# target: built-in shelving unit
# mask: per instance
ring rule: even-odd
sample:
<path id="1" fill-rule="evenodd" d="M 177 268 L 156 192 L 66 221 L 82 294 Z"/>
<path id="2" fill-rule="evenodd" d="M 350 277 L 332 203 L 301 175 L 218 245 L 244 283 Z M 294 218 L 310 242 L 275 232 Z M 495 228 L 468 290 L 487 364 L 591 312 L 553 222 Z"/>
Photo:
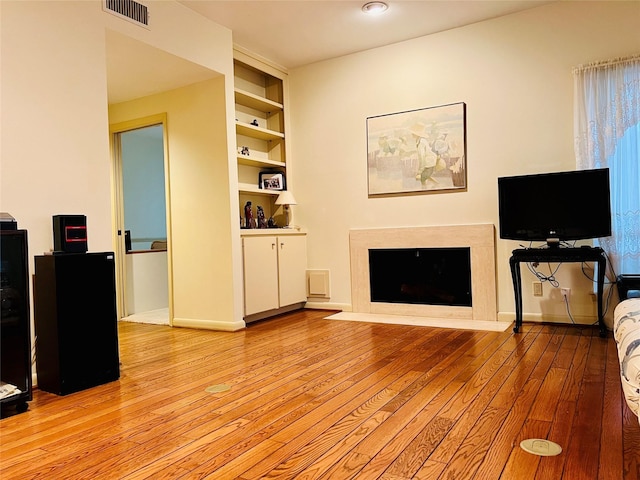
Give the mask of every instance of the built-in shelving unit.
<path id="1" fill-rule="evenodd" d="M 244 217 L 244 207 L 249 200 L 255 210 L 260 205 L 263 209 L 267 218 L 273 216 L 278 223 L 278 215 L 279 211 L 274 203 L 280 191 L 261 188 L 259 181 L 261 172 L 282 173 L 288 186 L 287 169 L 288 165 L 286 139 L 286 91 L 287 73 L 240 50 L 236 49 L 234 53 L 234 80 L 238 176 L 238 189 L 241 224 Z"/>
<path id="2" fill-rule="evenodd" d="M 274 204 L 281 190 L 264 189 L 260 184 L 261 173 L 284 175 L 284 186 L 290 190 L 290 165 L 287 146 L 287 74 L 282 70 L 243 51 L 236 49 L 234 53 L 234 79 L 238 178 L 239 214 L 241 227 L 245 226 L 245 205 L 251 201 L 253 214 L 256 219 L 258 207 L 262 207 L 266 219 L 273 218 L 277 225 L 284 226 L 286 221 L 284 211 Z M 241 230 L 244 272 L 244 322 L 255 321 L 303 306 L 306 300 L 306 232 L 291 228 L 245 228 Z"/>

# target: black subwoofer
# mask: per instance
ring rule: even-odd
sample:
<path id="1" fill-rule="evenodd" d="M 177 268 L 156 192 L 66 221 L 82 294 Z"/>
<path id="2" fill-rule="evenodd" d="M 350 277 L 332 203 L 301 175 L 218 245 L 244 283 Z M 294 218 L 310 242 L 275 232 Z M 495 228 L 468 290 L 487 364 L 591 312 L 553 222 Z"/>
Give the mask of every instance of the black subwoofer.
<path id="1" fill-rule="evenodd" d="M 35 332 L 37 337 L 36 348 L 36 360 L 38 385 L 41 390 L 60 395 L 64 395 L 119 379 L 119 360 L 115 284 L 115 270 L 114 255 L 111 251 L 102 253 L 61 254 L 35 256 L 34 308 Z"/>

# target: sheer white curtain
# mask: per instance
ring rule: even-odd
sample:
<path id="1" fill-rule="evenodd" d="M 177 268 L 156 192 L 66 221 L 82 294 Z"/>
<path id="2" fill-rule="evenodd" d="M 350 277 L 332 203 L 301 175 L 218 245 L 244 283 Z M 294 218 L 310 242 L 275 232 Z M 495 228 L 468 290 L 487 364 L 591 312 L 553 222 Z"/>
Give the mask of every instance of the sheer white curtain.
<path id="1" fill-rule="evenodd" d="M 579 66 L 574 69 L 574 126 L 577 169 L 609 168 L 611 180 L 612 236 L 596 241 L 608 254 L 615 272 L 640 274 L 640 55 L 631 57 Z"/>

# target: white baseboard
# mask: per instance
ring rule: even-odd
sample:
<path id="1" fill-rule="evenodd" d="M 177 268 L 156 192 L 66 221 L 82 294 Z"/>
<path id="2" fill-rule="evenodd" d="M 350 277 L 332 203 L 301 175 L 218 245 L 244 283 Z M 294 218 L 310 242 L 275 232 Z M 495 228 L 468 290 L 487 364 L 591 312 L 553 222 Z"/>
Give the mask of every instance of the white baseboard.
<path id="1" fill-rule="evenodd" d="M 234 322 L 228 322 L 212 320 L 182 318 L 174 317 L 172 327 L 179 327 L 201 329 L 220 331 L 236 331 L 244 329 L 246 325 L 244 321 Z"/>
<path id="2" fill-rule="evenodd" d="M 352 312 L 352 305 L 350 304 L 336 303 L 316 301 L 307 301 L 304 307 L 309 309 L 328 310 L 338 310 L 346 312 Z"/>
<path id="3" fill-rule="evenodd" d="M 553 315 L 538 313 L 523 313 L 523 322 L 563 324 L 568 325 L 574 324 L 586 326 L 597 325 L 598 320 L 595 316 L 573 315 L 573 321 L 566 315 Z M 498 321 L 515 321 L 515 312 L 498 312 Z M 610 330 L 611 326 L 607 324 L 607 320 L 605 317 L 605 324 Z"/>

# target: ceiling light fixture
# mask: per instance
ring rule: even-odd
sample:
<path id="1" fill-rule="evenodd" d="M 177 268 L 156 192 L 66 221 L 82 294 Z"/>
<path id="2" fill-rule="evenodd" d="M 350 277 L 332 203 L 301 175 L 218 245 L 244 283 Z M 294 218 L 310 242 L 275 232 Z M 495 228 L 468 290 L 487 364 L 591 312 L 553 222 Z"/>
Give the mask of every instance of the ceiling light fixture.
<path id="1" fill-rule="evenodd" d="M 380 1 L 373 1 L 367 3 L 363 5 L 362 10 L 365 13 L 373 15 L 377 15 L 381 14 L 387 10 L 389 6 L 385 3 Z"/>

